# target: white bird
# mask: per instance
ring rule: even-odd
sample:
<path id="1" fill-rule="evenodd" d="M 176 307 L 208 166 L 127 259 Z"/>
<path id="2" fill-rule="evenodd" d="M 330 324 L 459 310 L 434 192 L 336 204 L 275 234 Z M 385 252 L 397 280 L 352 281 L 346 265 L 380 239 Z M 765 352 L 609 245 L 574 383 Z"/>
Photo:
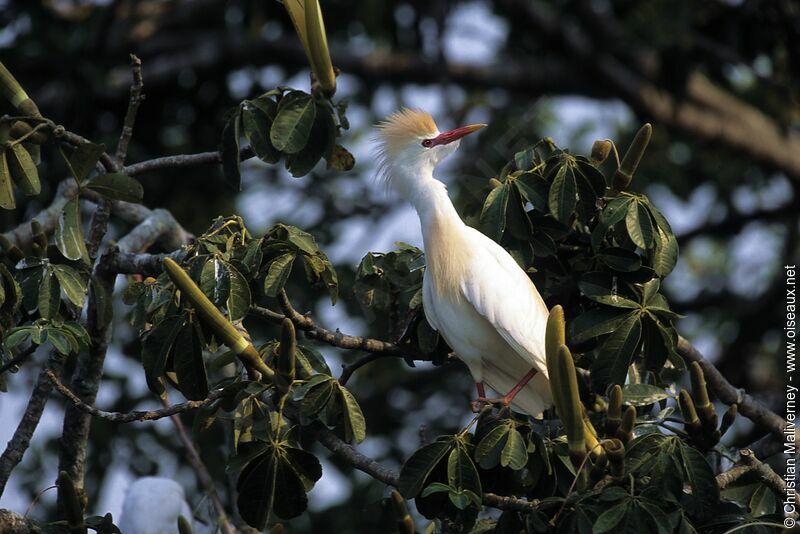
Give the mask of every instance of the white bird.
<path id="1" fill-rule="evenodd" d="M 420 219 L 427 265 L 423 280 L 423 305 L 426 318 L 467 366 L 477 386 L 479 403 L 500 401 L 536 418 L 553 403 L 545 359 L 545 333 L 548 311 L 532 281 L 506 250 L 494 241 L 462 221 L 449 198 L 445 185 L 433 177 L 434 168 L 447 156 L 457 149 L 461 138 L 486 126 L 478 123 L 441 133 L 429 114 L 422 111 L 405 109 L 391 115 L 378 126 L 380 174 L 390 187 L 414 206 Z M 499 399 L 486 399 L 484 383 L 503 396 Z"/>
<path id="2" fill-rule="evenodd" d="M 186 501 L 183 488 L 173 480 L 161 477 L 142 477 L 132 483 L 127 492 L 118 526 L 123 534 L 178 534 L 178 517 L 183 516 L 191 526 L 193 515 L 191 509 Z"/>

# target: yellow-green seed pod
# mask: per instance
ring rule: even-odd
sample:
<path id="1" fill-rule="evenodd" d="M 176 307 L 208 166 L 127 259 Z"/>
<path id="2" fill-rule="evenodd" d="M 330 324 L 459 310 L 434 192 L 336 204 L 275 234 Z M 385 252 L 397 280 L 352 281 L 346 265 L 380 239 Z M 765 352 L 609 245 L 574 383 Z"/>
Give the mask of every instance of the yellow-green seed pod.
<path id="1" fill-rule="evenodd" d="M 60 471 L 57 480 L 58 496 L 57 496 L 59 508 L 62 512 L 72 534 L 86 532 L 86 528 L 84 524 L 83 511 L 77 489 L 73 481 L 66 471 Z"/>
<path id="2" fill-rule="evenodd" d="M 720 426 L 719 431 L 721 436 L 725 434 L 731 427 L 734 423 L 738 412 L 738 405 L 734 403 L 728 409 L 723 416 Z"/>
<path id="3" fill-rule="evenodd" d="M 295 362 L 297 346 L 295 328 L 293 323 L 289 318 L 284 318 L 281 327 L 281 338 L 278 352 L 276 382 L 279 391 L 285 394 L 288 390 L 291 384 L 295 379 Z"/>
<path id="4" fill-rule="evenodd" d="M 606 454 L 602 454 L 597 457 L 594 462 L 590 471 L 590 479 L 593 484 L 597 482 L 602 479 L 608 466 L 608 458 Z"/>
<path id="5" fill-rule="evenodd" d="M 5 253 L 13 262 L 17 262 L 23 259 L 25 256 L 16 244 L 12 243 L 4 234 L 0 234 L 0 247 Z"/>
<path id="6" fill-rule="evenodd" d="M 330 56 L 324 23 L 318 0 L 304 0 L 306 31 L 308 41 L 309 61 L 315 77 L 324 94 L 329 97 L 334 95 L 336 88 L 336 79 Z"/>
<path id="7" fill-rule="evenodd" d="M 614 436 L 621 422 L 621 409 L 623 397 L 622 387 L 616 383 L 609 393 L 609 400 L 606 414 L 605 431 L 605 435 L 610 437 Z"/>
<path id="8" fill-rule="evenodd" d="M 25 100 L 30 100 L 27 94 L 18 82 L 6 67 L 0 61 L 0 92 L 14 107 L 23 111 L 20 106 Z"/>
<path id="9" fill-rule="evenodd" d="M 692 388 L 692 394 L 699 417 L 706 431 L 710 433 L 717 428 L 718 422 L 718 418 L 714 407 L 709 398 L 704 373 L 701 366 L 697 361 L 690 364 L 690 373 Z"/>
<path id="10" fill-rule="evenodd" d="M 559 349 L 558 356 L 558 373 L 561 384 L 556 386 L 562 388 L 563 394 L 563 403 L 557 410 L 566 430 L 570 456 L 576 466 L 581 464 L 586 454 L 586 444 L 583 413 L 583 406 L 580 400 L 573 358 L 567 346 L 562 344 Z"/>
<path id="11" fill-rule="evenodd" d="M 636 417 L 636 409 L 632 406 L 628 406 L 623 415 L 620 425 L 616 432 L 616 437 L 626 444 L 633 439 L 633 429 Z"/>
<path id="12" fill-rule="evenodd" d="M 696 411 L 694 402 L 689 392 L 685 390 L 681 390 L 679 397 L 679 403 L 684 420 L 685 428 L 694 441 L 702 441 L 702 424 L 700 421 Z"/>
<path id="13" fill-rule="evenodd" d="M 163 262 L 165 270 L 176 287 L 181 290 L 183 295 L 194 307 L 200 317 L 221 341 L 229 347 L 247 367 L 260 372 L 264 378 L 273 379 L 274 371 L 264 362 L 256 349 L 222 314 L 206 296 L 184 270 L 172 258 L 166 257 Z"/>
<path id="14" fill-rule="evenodd" d="M 559 377 L 558 355 L 560 347 L 566 344 L 565 333 L 565 324 L 563 308 L 558 304 L 551 309 L 547 320 L 545 344 L 546 360 L 553 401 L 557 411 L 566 402 Z"/>
<path id="15" fill-rule="evenodd" d="M 193 530 L 191 525 L 187 519 L 183 516 L 178 516 L 177 525 L 179 534 L 192 534 Z"/>
<path id="16" fill-rule="evenodd" d="M 410 514 L 405 500 L 397 490 L 393 490 L 391 494 L 391 500 L 392 506 L 397 522 L 398 531 L 403 534 L 414 534 L 415 531 L 413 519 Z"/>
<path id="17" fill-rule="evenodd" d="M 613 147 L 613 143 L 609 140 L 595 140 L 592 146 L 590 158 L 599 164 L 605 161 L 608 157 Z"/>
<path id="18" fill-rule="evenodd" d="M 637 168 L 649 143 L 652 133 L 652 127 L 648 122 L 638 131 L 620 164 L 619 168 L 615 171 L 612 182 L 613 189 L 617 191 L 623 191 L 627 189 L 631 182 Z"/>

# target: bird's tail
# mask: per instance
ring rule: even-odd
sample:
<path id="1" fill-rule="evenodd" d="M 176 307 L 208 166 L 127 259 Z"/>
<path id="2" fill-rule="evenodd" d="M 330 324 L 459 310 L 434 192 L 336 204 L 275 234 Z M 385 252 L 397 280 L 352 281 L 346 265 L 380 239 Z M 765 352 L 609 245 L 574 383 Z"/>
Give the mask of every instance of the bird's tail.
<path id="1" fill-rule="evenodd" d="M 538 371 L 522 390 L 512 399 L 511 408 L 536 418 L 540 418 L 544 410 L 552 406 L 553 402 L 549 381 L 545 369 Z M 484 359 L 483 366 L 483 377 L 486 383 L 494 390 L 501 395 L 507 394 L 531 368 L 531 364 L 521 358 L 502 358 L 499 366 L 492 360 Z"/>

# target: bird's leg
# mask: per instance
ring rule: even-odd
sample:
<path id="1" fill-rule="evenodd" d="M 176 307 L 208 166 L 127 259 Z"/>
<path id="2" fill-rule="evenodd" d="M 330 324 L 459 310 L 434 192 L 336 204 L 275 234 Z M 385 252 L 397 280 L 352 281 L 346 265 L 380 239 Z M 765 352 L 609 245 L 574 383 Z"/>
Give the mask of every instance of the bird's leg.
<path id="1" fill-rule="evenodd" d="M 521 391 L 536 374 L 538 369 L 533 368 L 527 373 L 522 378 L 506 395 L 501 398 L 505 406 L 509 405 L 517 394 Z"/>
<path id="2" fill-rule="evenodd" d="M 477 399 L 472 402 L 472 410 L 476 413 L 480 412 L 482 408 L 488 404 L 490 404 L 490 400 L 486 398 L 485 386 L 483 382 L 476 382 L 477 395 Z"/>

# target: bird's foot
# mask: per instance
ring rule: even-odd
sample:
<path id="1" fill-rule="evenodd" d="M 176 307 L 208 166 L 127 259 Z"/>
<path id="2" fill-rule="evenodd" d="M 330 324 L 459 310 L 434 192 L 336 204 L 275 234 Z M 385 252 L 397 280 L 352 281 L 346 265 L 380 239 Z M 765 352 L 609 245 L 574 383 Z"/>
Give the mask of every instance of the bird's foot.
<path id="1" fill-rule="evenodd" d="M 502 409 L 508 407 L 512 399 L 507 396 L 494 398 L 480 397 L 480 396 L 471 402 L 472 411 L 475 413 L 479 413 L 484 408 L 491 405 Z"/>

